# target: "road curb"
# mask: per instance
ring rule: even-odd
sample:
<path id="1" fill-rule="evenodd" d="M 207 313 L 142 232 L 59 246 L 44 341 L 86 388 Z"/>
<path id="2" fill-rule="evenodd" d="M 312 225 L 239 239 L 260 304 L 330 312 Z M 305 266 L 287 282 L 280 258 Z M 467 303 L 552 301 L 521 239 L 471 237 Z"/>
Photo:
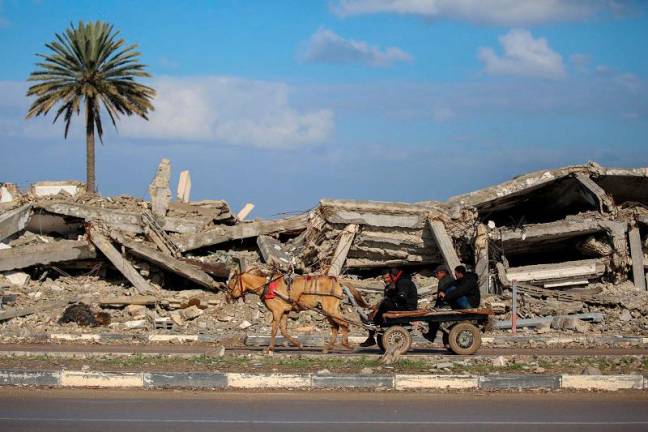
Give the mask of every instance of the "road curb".
<path id="1" fill-rule="evenodd" d="M 558 389 L 611 391 L 628 390 L 648 390 L 648 380 L 642 375 L 637 374 L 619 375 L 494 375 L 480 376 L 460 375 L 392 374 L 388 375 L 316 374 L 264 374 L 200 372 L 115 372 L 81 371 L 42 371 L 0 370 L 0 386 L 90 387 L 95 388 L 226 389 L 293 389 L 312 390 L 335 389 L 390 390 L 404 391 L 421 390 L 458 390 L 477 389 L 493 391 L 502 390 L 560 390 Z"/>

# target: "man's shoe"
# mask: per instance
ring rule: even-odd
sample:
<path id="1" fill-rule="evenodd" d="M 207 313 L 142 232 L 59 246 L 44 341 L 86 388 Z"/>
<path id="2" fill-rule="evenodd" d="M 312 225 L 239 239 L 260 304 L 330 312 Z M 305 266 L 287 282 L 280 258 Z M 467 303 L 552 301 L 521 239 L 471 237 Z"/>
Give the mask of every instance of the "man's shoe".
<path id="1" fill-rule="evenodd" d="M 436 332 L 433 334 L 426 332 L 427 333 L 422 333 L 422 336 L 427 340 L 432 343 L 435 341 L 436 337 Z"/>
<path id="2" fill-rule="evenodd" d="M 377 342 L 376 341 L 374 337 L 368 337 L 365 341 L 359 344 L 360 347 L 370 347 L 376 345 Z"/>

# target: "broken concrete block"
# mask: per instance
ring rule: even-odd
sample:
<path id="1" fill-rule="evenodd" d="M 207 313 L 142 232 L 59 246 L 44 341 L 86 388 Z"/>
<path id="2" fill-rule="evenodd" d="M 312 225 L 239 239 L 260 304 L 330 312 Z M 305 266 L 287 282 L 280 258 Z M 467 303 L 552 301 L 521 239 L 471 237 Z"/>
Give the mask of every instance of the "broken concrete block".
<path id="1" fill-rule="evenodd" d="M 491 363 L 493 367 L 503 367 L 507 366 L 508 362 L 508 360 L 504 357 L 500 355 L 492 359 Z"/>
<path id="2" fill-rule="evenodd" d="M 339 276 L 341 272 L 349 251 L 355 237 L 355 236 L 359 229 L 359 225 L 355 224 L 348 224 L 342 231 L 338 240 L 335 251 L 332 257 L 331 263 L 327 273 L 330 276 Z"/>
<path id="3" fill-rule="evenodd" d="M 63 192 L 72 196 L 74 196 L 85 189 L 85 185 L 78 181 L 71 180 L 69 181 L 43 181 L 32 184 L 30 190 L 31 194 L 37 197 L 43 197 L 55 195 Z"/>
<path id="4" fill-rule="evenodd" d="M 16 185 L 12 183 L 4 183 L 0 185 L 0 203 L 8 203 L 13 201 L 18 198 L 20 194 Z"/>
<path id="5" fill-rule="evenodd" d="M 574 331 L 578 332 L 579 333 L 587 333 L 591 331 L 591 327 L 592 327 L 590 323 L 580 320 L 576 320 Z"/>
<path id="6" fill-rule="evenodd" d="M 162 221 L 166 215 L 169 204 L 171 200 L 171 192 L 169 188 L 169 184 L 171 175 L 171 165 L 169 159 L 162 159 L 158 167 L 154 178 L 149 187 L 149 192 L 151 199 L 152 214 Z"/>
<path id="7" fill-rule="evenodd" d="M 139 319 L 143 319 L 146 315 L 147 307 L 143 305 L 139 305 L 131 304 L 132 305 L 128 305 L 125 309 L 128 314 L 132 317 L 137 320 Z"/>
<path id="8" fill-rule="evenodd" d="M 188 170 L 185 170 L 180 173 L 177 189 L 176 199 L 181 202 L 186 203 L 190 203 L 191 182 L 191 178 Z"/>
<path id="9" fill-rule="evenodd" d="M 285 251 L 281 242 L 273 237 L 261 235 L 257 237 L 257 245 L 265 263 L 269 264 L 283 270 L 288 270 L 291 263 L 291 255 Z"/>
<path id="10" fill-rule="evenodd" d="M 244 207 L 238 212 L 237 217 L 236 215 L 237 220 L 241 221 L 245 220 L 250 213 L 251 213 L 255 206 L 251 203 L 246 203 Z"/>
<path id="11" fill-rule="evenodd" d="M 239 326 L 237 326 L 241 329 L 246 329 L 250 327 L 251 327 L 252 324 L 248 321 L 246 320 L 242 322 L 241 322 Z"/>
<path id="12" fill-rule="evenodd" d="M 619 317 L 620 320 L 624 322 L 627 322 L 632 320 L 633 319 L 632 315 L 629 310 L 625 309 L 621 312 L 621 313 Z"/>
<path id="13" fill-rule="evenodd" d="M 144 329 L 146 326 L 146 322 L 145 318 L 140 320 L 136 320 L 128 321 L 124 322 L 125 327 L 129 329 Z"/>
<path id="14" fill-rule="evenodd" d="M 24 286 L 29 282 L 31 278 L 29 274 L 22 272 L 10 272 L 4 274 L 4 277 L 12 284 L 16 286 Z"/>
<path id="15" fill-rule="evenodd" d="M 26 205 L 10 210 L 4 213 L 0 214 L 0 241 L 13 235 L 16 233 L 25 229 L 32 215 L 32 204 L 26 204 Z"/>
<path id="16" fill-rule="evenodd" d="M 185 321 L 181 313 L 182 312 L 175 310 L 177 311 L 172 311 L 169 315 L 171 319 L 174 323 L 175 324 L 179 326 L 183 326 L 185 323 Z"/>
<path id="17" fill-rule="evenodd" d="M 180 311 L 182 318 L 186 320 L 191 320 L 196 318 L 202 315 L 204 312 L 202 309 L 194 305 L 193 305 Z"/>

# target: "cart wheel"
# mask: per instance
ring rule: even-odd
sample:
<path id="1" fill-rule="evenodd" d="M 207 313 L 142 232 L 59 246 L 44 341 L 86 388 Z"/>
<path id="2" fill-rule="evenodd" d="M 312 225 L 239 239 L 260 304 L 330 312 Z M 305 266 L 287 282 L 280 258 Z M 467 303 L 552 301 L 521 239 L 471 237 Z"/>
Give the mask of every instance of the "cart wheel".
<path id="1" fill-rule="evenodd" d="M 381 352 L 385 352 L 385 349 L 383 339 L 383 334 L 381 333 L 379 334 L 377 334 L 376 341 L 377 339 L 377 344 Z"/>
<path id="2" fill-rule="evenodd" d="M 383 335 L 382 339 L 382 343 L 385 351 L 397 353 L 401 355 L 405 354 L 410 349 L 412 342 L 411 336 L 408 330 L 400 326 L 393 326 L 388 328 Z"/>
<path id="3" fill-rule="evenodd" d="M 480 331 L 476 326 L 469 322 L 461 322 L 451 328 L 448 337 L 448 341 L 451 351 L 459 355 L 470 355 L 475 353 L 481 345 L 481 335 Z"/>

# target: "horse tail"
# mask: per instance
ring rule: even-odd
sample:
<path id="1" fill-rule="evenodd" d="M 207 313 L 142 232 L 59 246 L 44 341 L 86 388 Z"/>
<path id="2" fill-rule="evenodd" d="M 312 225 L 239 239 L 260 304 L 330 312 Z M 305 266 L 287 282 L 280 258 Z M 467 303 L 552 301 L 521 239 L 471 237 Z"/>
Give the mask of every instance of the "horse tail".
<path id="1" fill-rule="evenodd" d="M 352 295 L 355 301 L 358 305 L 359 306 L 363 308 L 369 308 L 370 306 L 364 299 L 359 291 L 355 288 L 350 286 L 346 286 L 346 288 L 348 288 Z"/>

